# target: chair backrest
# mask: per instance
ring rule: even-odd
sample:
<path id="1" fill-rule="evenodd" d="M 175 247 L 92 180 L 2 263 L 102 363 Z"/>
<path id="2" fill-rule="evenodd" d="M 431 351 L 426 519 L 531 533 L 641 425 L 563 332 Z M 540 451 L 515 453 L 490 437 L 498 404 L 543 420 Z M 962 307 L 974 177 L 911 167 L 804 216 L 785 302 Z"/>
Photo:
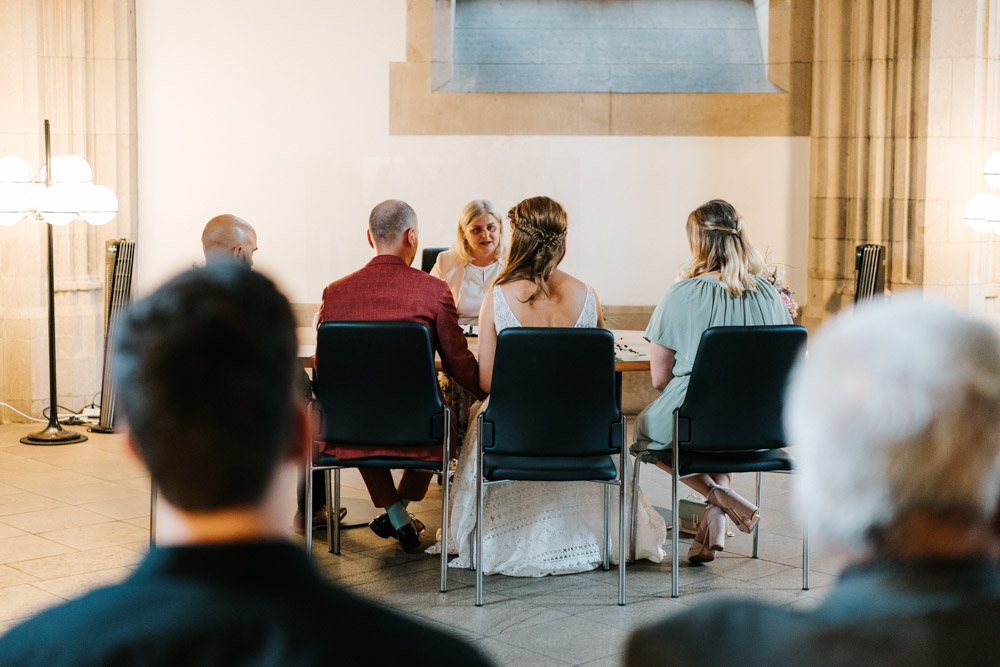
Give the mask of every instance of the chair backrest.
<path id="1" fill-rule="evenodd" d="M 429 273 L 433 267 L 439 254 L 448 249 L 443 247 L 438 248 L 426 248 L 422 250 L 421 269 L 424 272 Z"/>
<path id="2" fill-rule="evenodd" d="M 785 387 L 790 371 L 807 336 L 806 329 L 796 325 L 776 325 L 772 326 L 733 326 L 709 328 L 704 332 L 700 341 L 683 404 L 678 408 L 681 417 L 679 441 L 681 448 L 706 451 L 730 451 L 772 449 L 786 446 L 781 417 Z"/>
<path id="3" fill-rule="evenodd" d="M 440 444 L 444 431 L 444 406 L 439 393 L 429 332 L 421 323 L 406 321 L 380 321 L 348 322 L 323 322 L 318 328 L 316 353 L 317 399 L 323 413 L 322 441 L 358 445 L 378 444 L 398 446 Z"/>
<path id="4" fill-rule="evenodd" d="M 614 337 L 609 330 L 591 328 L 508 328 L 500 332 L 497 343 L 489 406 L 484 414 L 483 433 L 484 451 L 498 455 L 560 457 L 606 455 L 619 451 L 623 441 L 616 402 L 614 359 Z"/>

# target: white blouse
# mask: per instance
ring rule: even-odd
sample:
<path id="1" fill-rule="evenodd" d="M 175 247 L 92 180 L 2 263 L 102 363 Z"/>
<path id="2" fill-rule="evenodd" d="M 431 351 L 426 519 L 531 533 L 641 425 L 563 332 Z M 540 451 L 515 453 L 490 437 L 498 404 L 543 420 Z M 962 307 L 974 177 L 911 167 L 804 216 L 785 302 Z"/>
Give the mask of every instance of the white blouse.
<path id="1" fill-rule="evenodd" d="M 459 295 L 456 300 L 459 320 L 459 324 L 473 324 L 478 325 L 479 312 L 484 298 L 489 291 L 500 271 L 500 262 L 495 262 L 481 268 L 470 263 L 466 265 Z"/>
<path id="2" fill-rule="evenodd" d="M 497 261 L 483 268 L 461 262 L 452 250 L 441 252 L 430 274 L 443 280 L 448 284 L 456 304 L 460 324 L 470 324 L 477 325 L 479 313 L 482 302 L 502 268 L 502 262 Z"/>

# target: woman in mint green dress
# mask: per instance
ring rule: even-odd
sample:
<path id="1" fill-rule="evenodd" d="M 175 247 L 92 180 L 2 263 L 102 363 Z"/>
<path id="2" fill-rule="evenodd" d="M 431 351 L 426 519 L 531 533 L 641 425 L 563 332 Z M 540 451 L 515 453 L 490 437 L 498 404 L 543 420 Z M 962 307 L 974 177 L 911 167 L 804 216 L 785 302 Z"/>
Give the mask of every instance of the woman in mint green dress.
<path id="1" fill-rule="evenodd" d="M 639 413 L 635 425 L 636 442 L 631 447 L 632 453 L 641 458 L 647 450 L 667 450 L 671 448 L 673 412 L 684 400 L 695 356 L 702 333 L 709 327 L 790 324 L 791 317 L 778 292 L 762 275 L 766 268 L 760 254 L 749 241 L 740 217 L 732 205 L 722 200 L 712 200 L 689 214 L 686 227 L 692 257 L 681 271 L 681 280 L 667 290 L 654 312 L 644 335 L 650 341 L 652 383 L 661 395 Z M 760 518 L 758 508 L 731 489 L 732 474 L 693 474 L 682 479 L 686 484 L 707 498 L 709 505 L 689 553 L 691 562 L 708 562 L 724 548 L 725 516 L 729 516 L 741 532 L 749 532 Z M 657 465 L 669 472 L 669 467 L 657 460 Z M 645 454 L 647 462 L 654 458 Z"/>

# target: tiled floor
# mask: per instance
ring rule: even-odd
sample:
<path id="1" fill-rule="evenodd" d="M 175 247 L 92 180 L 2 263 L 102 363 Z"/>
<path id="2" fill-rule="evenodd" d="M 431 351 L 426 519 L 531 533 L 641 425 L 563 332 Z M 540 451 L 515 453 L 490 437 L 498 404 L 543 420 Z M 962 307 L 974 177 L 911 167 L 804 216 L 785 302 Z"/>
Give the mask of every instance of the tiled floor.
<path id="1" fill-rule="evenodd" d="M 812 589 L 801 591 L 801 535 L 789 512 L 788 477 L 766 474 L 762 507 L 761 559 L 750 560 L 751 538 L 738 533 L 727 541 L 727 550 L 706 566 L 680 565 L 681 597 L 675 600 L 669 596 L 669 558 L 659 565 L 643 561 L 627 569 L 628 605 L 616 606 L 617 570 L 535 579 L 487 576 L 484 607 L 473 607 L 473 572 L 450 569 L 448 594 L 438 593 L 438 557 L 406 554 L 364 528 L 344 531 L 341 557 L 326 553 L 325 530 L 315 532 L 314 557 L 318 568 L 334 582 L 475 643 L 502 665 L 620 664 L 623 647 L 631 629 L 661 617 L 722 596 L 750 597 L 784 605 L 811 607 L 825 595 L 839 567 L 834 559 L 812 552 Z M 36 447 L 19 444 L 18 439 L 38 427 L 30 425 L 0 425 L 0 631 L 46 607 L 127 575 L 148 548 L 148 476 L 126 453 L 121 435 L 90 435 L 88 442 L 60 447 Z M 647 466 L 643 469 L 642 486 L 653 505 L 670 506 L 669 477 Z M 440 524 L 440 487 L 433 484 L 427 500 L 411 507 L 433 533 Z M 345 495 L 365 495 L 359 477 L 344 472 Z M 752 477 L 737 479 L 737 489 L 752 494 Z M 292 475 L 287 476 L 290 515 L 294 508 Z M 681 554 L 686 555 L 689 539 L 682 539 Z"/>
<path id="2" fill-rule="evenodd" d="M 441 89 L 454 92 L 486 91 L 501 92 L 778 92 L 767 78 L 767 63 L 762 52 L 753 0 L 503 0 L 462 0 L 456 4 L 452 42 L 451 80 Z"/>

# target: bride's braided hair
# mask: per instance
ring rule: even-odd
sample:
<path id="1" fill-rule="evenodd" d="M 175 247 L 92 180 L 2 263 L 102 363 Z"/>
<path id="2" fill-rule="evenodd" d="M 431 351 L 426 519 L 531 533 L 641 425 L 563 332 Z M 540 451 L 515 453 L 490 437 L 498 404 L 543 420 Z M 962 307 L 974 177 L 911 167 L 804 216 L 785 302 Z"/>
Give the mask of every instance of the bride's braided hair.
<path id="1" fill-rule="evenodd" d="M 506 266 L 494 284 L 500 285 L 519 280 L 527 280 L 536 284 L 536 289 L 526 301 L 530 302 L 542 295 L 548 295 L 547 284 L 549 277 L 565 255 L 565 242 L 567 230 L 567 215 L 561 205 L 548 197 L 540 196 L 524 200 L 508 211 L 512 232 L 511 244 Z"/>

